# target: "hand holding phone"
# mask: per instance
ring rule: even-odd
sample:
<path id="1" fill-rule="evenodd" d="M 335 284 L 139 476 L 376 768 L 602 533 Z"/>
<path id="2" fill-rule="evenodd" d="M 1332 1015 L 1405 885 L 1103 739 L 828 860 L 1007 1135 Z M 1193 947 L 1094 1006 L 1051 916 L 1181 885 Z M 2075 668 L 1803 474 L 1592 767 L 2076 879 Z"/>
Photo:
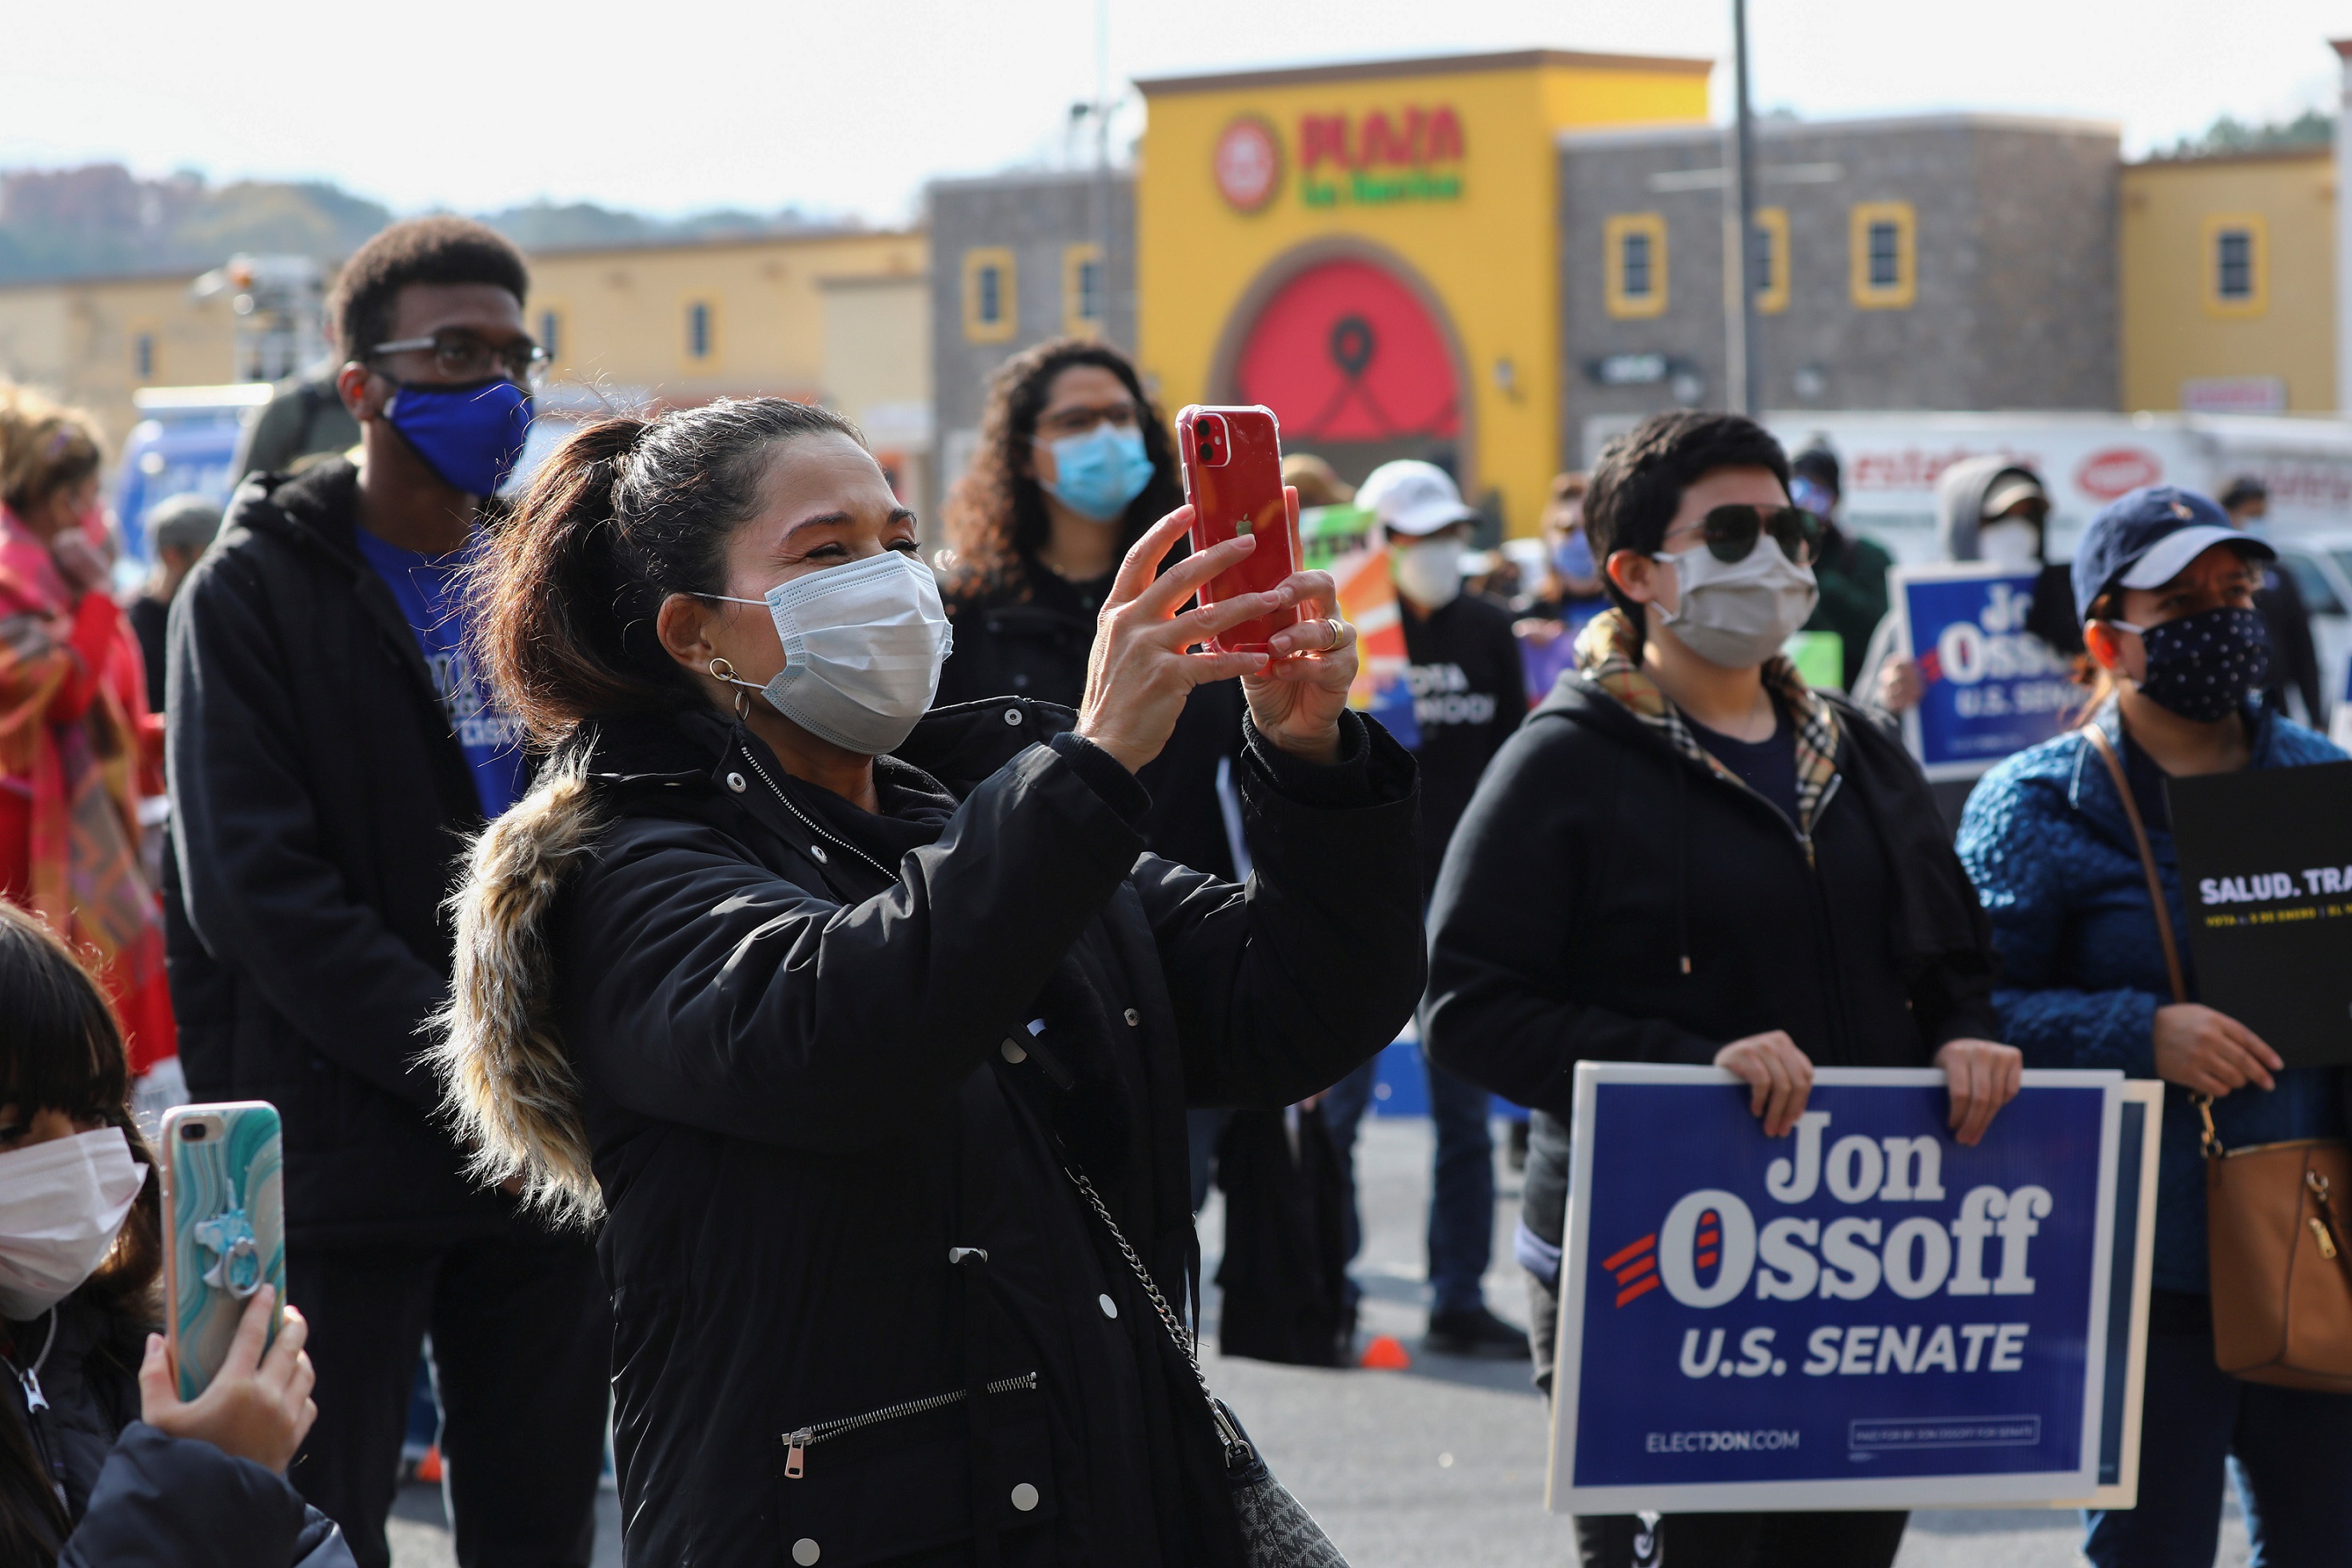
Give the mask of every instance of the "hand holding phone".
<path id="1" fill-rule="evenodd" d="M 150 1334 L 139 1377 L 142 1419 L 171 1437 L 205 1441 L 225 1452 L 282 1473 L 299 1450 L 318 1413 L 310 1396 L 316 1375 L 303 1348 L 308 1324 L 296 1308 L 282 1307 L 283 1325 L 265 1354 L 262 1347 L 281 1311 L 274 1289 L 265 1284 L 248 1301 L 218 1372 L 201 1396 L 192 1401 L 183 1400 L 175 1389 L 167 1342 L 163 1335 Z"/>
<path id="2" fill-rule="evenodd" d="M 1251 536 L 1258 541 L 1250 554 L 1199 587 L 1199 601 L 1204 608 L 1243 594 L 1274 591 L 1298 570 L 1294 517 L 1282 477 L 1278 427 L 1274 412 L 1263 406 L 1212 407 L 1187 405 L 1177 417 L 1181 467 L 1186 498 L 1194 509 L 1190 542 L 1196 555 L 1234 538 Z M 1213 643 L 1221 652 L 1270 652 L 1274 634 L 1298 622 L 1300 612 L 1294 603 L 1219 632 Z"/>
<path id="3" fill-rule="evenodd" d="M 168 1354 L 181 1400 L 196 1402 L 227 1362 L 254 1301 L 266 1287 L 272 1303 L 258 1354 L 278 1336 L 284 1319 L 285 1252 L 280 1124 L 275 1106 L 260 1102 L 180 1105 L 163 1119 L 162 1158 Z"/>

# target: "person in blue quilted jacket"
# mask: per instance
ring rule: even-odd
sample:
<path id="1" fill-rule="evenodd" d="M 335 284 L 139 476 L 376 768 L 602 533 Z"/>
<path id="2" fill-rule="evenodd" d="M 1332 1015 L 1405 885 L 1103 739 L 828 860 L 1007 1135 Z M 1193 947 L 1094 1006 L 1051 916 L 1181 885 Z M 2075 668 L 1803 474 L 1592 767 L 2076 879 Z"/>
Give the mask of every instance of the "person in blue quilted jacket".
<path id="1" fill-rule="evenodd" d="M 2343 1134 L 2345 1073 L 2337 1068 L 2291 1068 L 2244 1024 L 2195 1001 L 2175 1002 L 2145 876 L 2122 798 L 2089 736 L 2095 727 L 2117 751 L 2152 846 L 2191 998 L 2197 994 L 2164 779 L 2344 760 L 2328 740 L 2259 706 L 2270 650 L 2254 597 L 2272 549 L 2235 528 L 2210 498 L 2166 486 L 2126 495 L 2094 519 L 2071 569 L 2093 697 L 2078 728 L 2011 758 L 1988 773 L 1969 800 L 1957 845 L 1990 918 L 2001 971 L 1994 999 L 2029 1068 L 2110 1068 L 2166 1082 L 2137 1509 L 2088 1513 L 2084 1552 L 2095 1568 L 2210 1568 L 2216 1551 L 2225 1458 L 2232 1458 L 2257 1563 L 2352 1564 L 2352 1396 L 2242 1383 L 2217 1369 L 2212 1345 L 2200 1119 L 2192 1096 L 2210 1095 L 2216 1131 L 2226 1147 Z"/>

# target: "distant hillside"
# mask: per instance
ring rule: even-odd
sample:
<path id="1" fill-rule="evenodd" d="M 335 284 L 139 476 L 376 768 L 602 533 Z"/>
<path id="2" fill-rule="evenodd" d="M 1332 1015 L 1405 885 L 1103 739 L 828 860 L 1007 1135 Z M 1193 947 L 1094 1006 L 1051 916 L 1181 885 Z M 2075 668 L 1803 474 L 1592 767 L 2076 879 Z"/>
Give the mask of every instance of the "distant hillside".
<path id="1" fill-rule="evenodd" d="M 142 180 L 117 163 L 69 169 L 0 171 L 0 282 L 208 270 L 239 252 L 295 253 L 334 264 L 394 218 L 390 209 L 325 183 L 240 182 L 215 187 L 194 172 Z M 721 210 L 668 221 L 583 203 L 560 204 L 541 202 L 486 214 L 484 219 L 530 251 L 856 226 L 788 208 L 772 214 Z"/>
<path id="2" fill-rule="evenodd" d="M 2183 160 L 2255 152 L 2272 152 L 2330 145 L 2335 139 L 2336 120 L 2314 108 L 2287 121 L 2248 124 L 2224 114 L 2197 136 L 2179 139 L 2171 149 L 2158 152 L 2154 155 L 2164 159 Z"/>
<path id="3" fill-rule="evenodd" d="M 140 180 L 121 165 L 102 164 L 67 170 L 26 170 L 0 172 L 0 281 L 208 269 L 237 251 L 304 253 L 327 258 L 343 256 L 392 218 L 388 209 L 322 183 L 288 183 L 245 181 L 215 188 L 192 172 L 158 180 Z"/>
<path id="4" fill-rule="evenodd" d="M 718 210 L 665 221 L 583 202 L 561 204 L 542 202 L 482 214 L 483 220 L 530 251 L 835 230 L 863 226 L 856 221 L 812 215 L 792 206 L 771 215 L 734 210 Z"/>

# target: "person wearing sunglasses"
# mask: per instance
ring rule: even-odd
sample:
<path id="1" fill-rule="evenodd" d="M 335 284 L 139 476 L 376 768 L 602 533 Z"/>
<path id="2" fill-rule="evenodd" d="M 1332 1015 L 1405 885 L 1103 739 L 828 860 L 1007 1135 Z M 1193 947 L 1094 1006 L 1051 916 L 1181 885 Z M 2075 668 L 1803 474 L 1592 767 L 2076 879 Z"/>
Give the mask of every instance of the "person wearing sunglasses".
<path id="1" fill-rule="evenodd" d="M 1564 1216 L 1573 1070 L 1580 1060 L 1717 1065 L 1739 1076 L 1767 1137 L 1786 1136 L 1804 1111 L 1815 1065 L 1942 1068 L 1955 1137 L 1974 1145 L 2019 1086 L 2021 1057 L 1996 1036 L 1990 930 L 1913 761 L 1843 699 L 1810 690 L 1780 649 L 1813 611 L 1819 518 L 1790 505 L 1788 460 L 1769 433 L 1738 414 L 1684 411 L 1654 416 L 1606 448 L 1593 472 L 1584 514 L 1612 604 L 1580 637 L 1579 663 L 1503 747 L 1470 801 L 1436 883 L 1424 1039 L 1437 1063 L 1534 1110 L 1517 1255 L 1528 1273 L 1538 1381 L 1549 1388 Z M 1898 1549 L 1906 1516 L 1878 1512 L 1679 1515 L 1664 1520 L 1664 1560 L 1725 1568 L 1786 1560 L 1840 1568 L 1885 1568 Z M 1585 1563 L 1629 1565 L 1645 1532 L 1633 1516 L 1579 1519 Z"/>
<path id="2" fill-rule="evenodd" d="M 166 747 L 174 799 L 166 931 L 184 1071 L 196 1099 L 271 1101 L 284 1118 L 288 1290 L 312 1315 L 320 1416 L 290 1475 L 305 1497 L 342 1525 L 361 1564 L 380 1565 L 421 1340 L 430 1329 L 461 1563 L 587 1563 L 606 1407 L 608 1312 L 592 1248 L 546 1232 L 463 1176 L 466 1152 L 429 1114 L 436 1095 L 415 1032 L 447 996 L 453 939 L 440 910 L 466 841 L 511 804 L 530 780 L 518 723 L 475 665 L 461 586 L 488 508 L 519 453 L 544 358 L 523 328 L 528 271 L 512 245 L 479 224 L 442 216 L 393 225 L 344 264 L 330 309 L 344 355 L 335 385 L 362 433 L 359 456 L 251 478 L 236 494 L 221 536 L 184 585 L 169 629 Z"/>

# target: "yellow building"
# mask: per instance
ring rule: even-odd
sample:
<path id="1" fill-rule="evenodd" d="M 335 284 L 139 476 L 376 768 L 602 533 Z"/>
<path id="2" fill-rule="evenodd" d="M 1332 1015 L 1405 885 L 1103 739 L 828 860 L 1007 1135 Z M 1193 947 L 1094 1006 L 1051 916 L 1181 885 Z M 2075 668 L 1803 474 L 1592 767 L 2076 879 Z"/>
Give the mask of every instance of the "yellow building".
<path id="1" fill-rule="evenodd" d="M 925 236 L 919 233 L 859 231 L 535 254 L 527 321 L 554 358 L 554 381 L 592 384 L 625 399 L 660 405 L 698 403 L 723 394 L 772 393 L 827 402 L 876 425 L 875 436 L 918 471 L 929 438 L 927 422 L 909 427 L 908 407 L 929 405 Z M 196 298 L 191 276 L 0 286 L 0 378 L 35 385 L 95 413 L 117 451 L 137 420 L 131 393 L 140 387 L 217 384 L 235 378 L 235 317 L 227 295 Z M 836 335 L 855 344 L 850 352 L 828 349 Z M 840 291 L 863 283 L 876 287 L 850 298 Z"/>
<path id="2" fill-rule="evenodd" d="M 2336 167 L 2330 146 L 2289 151 L 2137 163 L 2122 169 L 2120 230 L 2121 395 L 2125 409 L 2261 413 L 2332 413 L 2336 409 Z"/>
<path id="3" fill-rule="evenodd" d="M 95 415 L 115 451 L 138 420 L 132 392 L 144 387 L 220 383 L 233 379 L 234 318 L 226 297 L 197 301 L 191 294 L 192 276 L 49 282 L 0 287 L 0 379 L 37 387 Z"/>
<path id="4" fill-rule="evenodd" d="M 533 333 L 550 350 L 555 378 L 613 384 L 667 403 L 698 403 L 720 395 L 762 393 L 813 399 L 824 395 L 826 284 L 843 278 L 923 278 L 929 260 L 925 239 L 919 233 L 845 233 L 539 253 L 531 256 L 532 295 L 526 312 Z"/>
<path id="5" fill-rule="evenodd" d="M 1469 498 L 1495 496 L 1512 532 L 1532 531 L 1560 450 L 1560 235 L 1557 134 L 1575 127 L 1704 121 L 1710 61 L 1541 50 L 1139 81 L 1150 109 L 1138 179 L 1137 276 L 1139 359 L 1170 410 L 1188 402 L 1266 402 L 1282 417 L 1286 448 L 1320 451 L 1348 472 L 1397 455 L 1449 457 Z"/>

